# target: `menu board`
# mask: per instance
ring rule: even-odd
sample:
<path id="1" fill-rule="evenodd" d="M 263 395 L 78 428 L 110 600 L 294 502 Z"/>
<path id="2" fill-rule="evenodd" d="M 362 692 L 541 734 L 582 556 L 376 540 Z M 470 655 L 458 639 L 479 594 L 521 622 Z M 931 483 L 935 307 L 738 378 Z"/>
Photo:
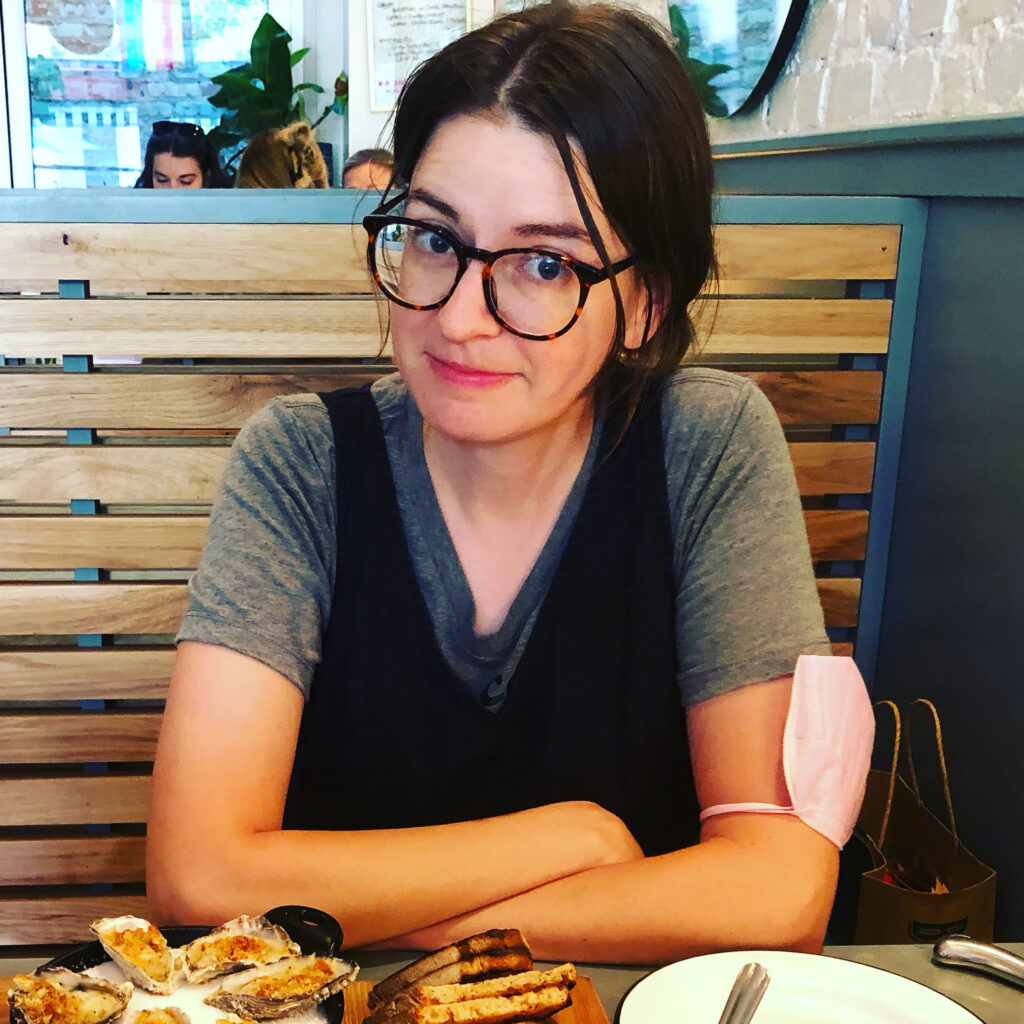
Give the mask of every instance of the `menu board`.
<path id="1" fill-rule="evenodd" d="M 406 78 L 417 65 L 468 30 L 471 17 L 470 0 L 369 0 L 367 21 L 370 83 L 370 108 L 374 113 L 392 110 Z"/>

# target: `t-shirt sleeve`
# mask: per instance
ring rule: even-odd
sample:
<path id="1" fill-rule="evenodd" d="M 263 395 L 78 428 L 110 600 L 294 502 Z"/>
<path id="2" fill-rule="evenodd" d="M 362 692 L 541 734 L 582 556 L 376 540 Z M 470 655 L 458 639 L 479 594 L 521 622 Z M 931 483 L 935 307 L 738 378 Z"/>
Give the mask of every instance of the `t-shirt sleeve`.
<path id="1" fill-rule="evenodd" d="M 676 612 L 677 678 L 682 702 L 686 707 L 745 685 L 791 674 L 800 653 L 830 654 L 796 482 L 784 433 L 772 406 L 752 381 L 719 371 L 690 369 L 678 372 L 667 385 L 662 406 L 669 505 L 674 534 L 674 570 L 677 592 Z"/>
<path id="2" fill-rule="evenodd" d="M 318 396 L 304 395 L 273 400 L 246 423 L 235 440 L 213 510 L 199 568 L 189 582 L 189 603 L 177 638 L 224 646 L 254 658 L 280 672 L 307 696 L 315 667 L 320 660 L 322 625 L 327 621 L 333 589 L 336 545 L 333 435 L 327 410 Z"/>

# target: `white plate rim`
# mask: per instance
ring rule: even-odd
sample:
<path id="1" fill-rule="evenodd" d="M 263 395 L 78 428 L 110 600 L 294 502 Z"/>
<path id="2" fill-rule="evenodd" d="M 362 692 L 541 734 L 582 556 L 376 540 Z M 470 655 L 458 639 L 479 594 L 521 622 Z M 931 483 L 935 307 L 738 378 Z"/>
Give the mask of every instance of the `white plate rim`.
<path id="1" fill-rule="evenodd" d="M 700 971 L 710 966 L 726 965 L 730 985 L 733 977 L 746 962 L 755 961 L 762 963 L 769 971 L 787 972 L 798 966 L 803 972 L 846 975 L 846 980 L 861 978 L 870 983 L 871 976 L 882 975 L 909 997 L 914 996 L 928 1004 L 921 1008 L 926 1015 L 936 1009 L 959 1011 L 952 1021 L 939 1020 L 935 1024 L 984 1024 L 984 1020 L 957 1000 L 919 982 L 881 967 L 827 955 L 775 950 L 735 950 L 698 956 L 666 965 L 653 971 L 633 985 L 622 999 L 616 1015 L 616 1024 L 646 1024 L 635 1012 L 639 1007 L 634 995 L 650 982 L 651 987 L 659 985 L 672 975 Z M 727 986 L 721 993 L 720 1012 L 728 992 Z M 688 1024 L 687 1018 L 675 1017 L 682 1024 Z M 865 1024 L 878 1024 L 875 1020 Z"/>

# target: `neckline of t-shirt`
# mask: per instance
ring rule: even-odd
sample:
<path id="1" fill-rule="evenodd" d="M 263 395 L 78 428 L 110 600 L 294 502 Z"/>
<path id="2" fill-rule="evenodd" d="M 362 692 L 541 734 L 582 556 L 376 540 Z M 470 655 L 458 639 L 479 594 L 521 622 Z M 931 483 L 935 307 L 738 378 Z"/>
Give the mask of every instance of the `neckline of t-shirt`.
<path id="1" fill-rule="evenodd" d="M 397 419 L 402 442 L 394 448 L 399 464 L 395 466 L 394 478 L 400 504 L 415 521 L 420 538 L 425 542 L 423 554 L 429 561 L 441 583 L 441 589 L 458 632 L 463 652 L 482 667 L 504 660 L 515 646 L 529 618 L 544 598 L 574 525 L 596 462 L 604 423 L 604 415 L 597 411 L 584 459 L 551 532 L 512 603 L 502 625 L 492 633 L 478 636 L 473 628 L 475 620 L 475 602 L 437 498 L 423 450 L 423 421 L 420 412 L 407 388 L 402 383 L 402 415 Z M 406 524 L 406 540 L 412 546 L 411 530 Z M 422 501 L 415 500 L 414 494 L 424 495 Z"/>

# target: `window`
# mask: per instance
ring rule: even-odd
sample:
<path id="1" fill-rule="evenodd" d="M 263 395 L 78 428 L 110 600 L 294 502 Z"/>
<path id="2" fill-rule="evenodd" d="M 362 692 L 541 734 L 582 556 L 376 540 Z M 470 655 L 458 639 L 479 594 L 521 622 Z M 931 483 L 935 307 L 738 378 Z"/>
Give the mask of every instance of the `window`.
<path id="1" fill-rule="evenodd" d="M 209 78 L 247 59 L 250 39 L 270 0 L 15 0 L 10 5 L 4 0 L 4 22 L 8 78 L 13 81 L 18 60 L 12 60 L 12 48 L 24 37 L 30 117 L 31 181 L 37 188 L 133 185 L 141 168 L 142 156 L 153 122 L 161 120 L 190 121 L 209 129 L 218 123 L 221 113 L 205 99 L 214 89 Z M 12 134 L 17 135 L 18 96 L 9 93 Z M 9 13 L 15 2 L 24 5 L 22 10 Z M 274 16 L 287 24 L 274 3 Z"/>

